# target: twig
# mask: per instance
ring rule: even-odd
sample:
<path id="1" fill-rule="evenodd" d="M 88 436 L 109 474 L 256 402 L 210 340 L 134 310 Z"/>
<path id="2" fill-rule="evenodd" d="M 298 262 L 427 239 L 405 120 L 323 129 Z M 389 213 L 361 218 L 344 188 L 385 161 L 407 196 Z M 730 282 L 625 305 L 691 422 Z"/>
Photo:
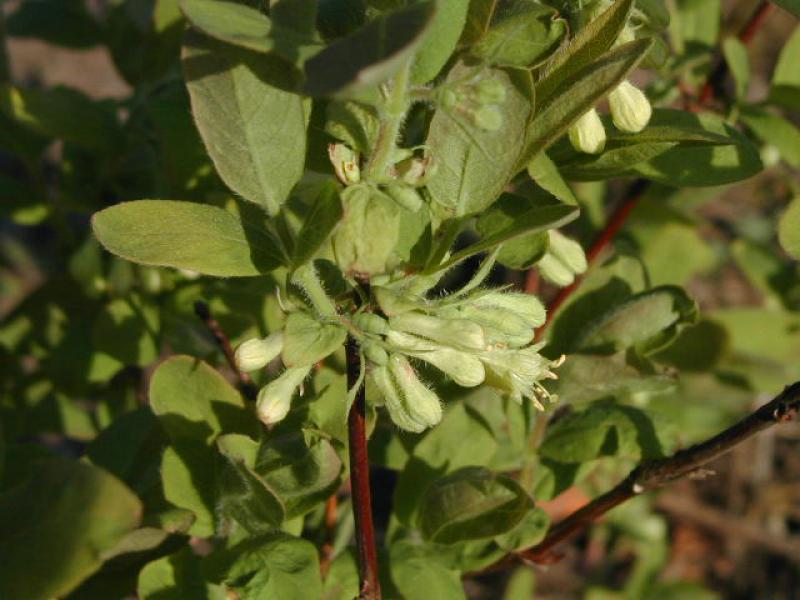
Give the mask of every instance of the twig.
<path id="1" fill-rule="evenodd" d="M 229 339 L 218 322 L 214 317 L 208 304 L 202 301 L 197 301 L 194 305 L 194 309 L 195 313 L 205 324 L 214 338 L 217 344 L 222 351 L 229 366 L 236 376 L 239 383 L 239 389 L 245 397 L 254 401 L 257 395 L 257 391 L 250 376 L 246 373 L 240 370 L 237 366 L 233 349 Z"/>
<path id="2" fill-rule="evenodd" d="M 688 476 L 702 474 L 702 466 L 721 456 L 743 441 L 774 424 L 789 421 L 794 413 L 800 411 L 800 381 L 786 388 L 776 397 L 734 425 L 708 440 L 679 451 L 667 458 L 646 461 L 637 466 L 623 481 L 609 491 L 593 500 L 552 527 L 543 541 L 529 549 L 517 553 L 511 558 L 530 563 L 549 563 L 559 559 L 553 549 L 559 544 L 586 530 L 596 519 L 630 498 Z M 502 564 L 508 564 L 508 560 L 504 559 Z"/>
<path id="3" fill-rule="evenodd" d="M 381 596 L 371 501 L 366 430 L 366 415 L 365 388 L 360 386 L 348 416 L 348 427 L 351 489 L 356 536 L 358 565 L 360 585 L 360 594 L 357 600 L 380 600 Z M 358 383 L 361 366 L 358 343 L 351 336 L 346 345 L 347 373 L 348 390 Z"/>
<path id="4" fill-rule="evenodd" d="M 722 87 L 722 85 L 728 73 L 728 66 L 726 61 L 721 57 L 703 86 L 698 99 L 700 105 L 707 105 L 713 100 L 716 94 Z M 763 23 L 765 19 L 771 11 L 773 5 L 767 0 L 762 0 L 738 34 L 739 40 L 745 44 L 750 42 Z"/>

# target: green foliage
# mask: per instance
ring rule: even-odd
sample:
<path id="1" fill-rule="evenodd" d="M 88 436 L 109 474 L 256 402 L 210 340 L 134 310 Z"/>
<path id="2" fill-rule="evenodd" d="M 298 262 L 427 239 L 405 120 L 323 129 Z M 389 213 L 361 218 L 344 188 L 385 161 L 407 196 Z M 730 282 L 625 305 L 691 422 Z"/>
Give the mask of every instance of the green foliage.
<path id="1" fill-rule="evenodd" d="M 373 487 L 384 598 L 465 600 L 463 578 L 543 540 L 552 526 L 544 502 L 575 486 L 591 496 L 609 487 L 637 461 L 657 458 L 714 433 L 764 395 L 800 377 L 800 202 L 792 169 L 799 167 L 800 29 L 790 35 L 767 82 L 742 40 L 720 37 L 720 0 L 553 2 L 534 0 L 113 0 L 102 10 L 77 0 L 10 2 L 2 36 L 103 52 L 129 87 L 112 99 L 68 87 L 18 81 L 0 51 L 0 233 L 0 598 L 73 598 L 350 600 L 361 592 L 351 503 L 349 409 L 363 391 L 370 456 L 382 481 Z M 643 497 L 611 514 L 593 541 L 631 564 L 594 572 L 586 597 L 687 597 L 705 592 L 658 576 L 668 554 L 667 524 Z M 518 570 L 493 595 L 513 600 L 532 597 L 536 583 L 530 570 Z M 694 101 L 719 59 L 731 81 L 714 81 L 715 102 Z M 751 204 L 730 202 L 731 184 L 757 176 Z M 638 201 L 620 195 L 633 179 Z M 725 208 L 707 208 L 725 191 Z M 795 2 L 777 3 L 796 15 Z"/>

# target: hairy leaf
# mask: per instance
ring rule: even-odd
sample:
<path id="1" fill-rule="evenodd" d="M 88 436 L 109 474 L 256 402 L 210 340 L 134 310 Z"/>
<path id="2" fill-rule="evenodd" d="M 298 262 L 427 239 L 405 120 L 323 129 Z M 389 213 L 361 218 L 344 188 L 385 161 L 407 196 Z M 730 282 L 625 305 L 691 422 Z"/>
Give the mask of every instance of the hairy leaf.
<path id="1" fill-rule="evenodd" d="M 108 250 L 128 260 L 146 265 L 165 266 L 193 270 L 205 274 L 226 277 L 254 276 L 274 270 L 284 261 L 277 241 L 271 234 L 242 222 L 241 217 L 220 208 L 187 202 L 164 200 L 141 200 L 119 204 L 96 213 L 91 220 L 95 236 Z"/>

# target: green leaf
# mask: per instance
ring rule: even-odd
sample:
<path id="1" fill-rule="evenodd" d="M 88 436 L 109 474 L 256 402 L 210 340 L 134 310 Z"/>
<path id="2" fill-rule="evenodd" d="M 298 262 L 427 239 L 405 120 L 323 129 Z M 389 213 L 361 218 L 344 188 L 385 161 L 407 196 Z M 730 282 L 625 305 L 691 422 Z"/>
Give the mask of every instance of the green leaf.
<path id="1" fill-rule="evenodd" d="M 724 356 L 728 349 L 729 336 L 724 327 L 711 320 L 702 320 L 697 323 L 684 328 L 676 339 L 670 346 L 653 357 L 657 361 L 669 364 L 679 369 L 683 372 L 695 372 L 710 371 L 718 365 Z"/>
<path id="2" fill-rule="evenodd" d="M 254 470 L 259 445 L 249 437 L 239 434 L 221 435 L 217 440 L 217 446 L 226 461 L 218 479 L 219 496 L 217 507 L 221 514 L 231 516 L 251 534 L 264 533 L 279 527 L 286 517 L 285 507 L 275 492 Z"/>
<path id="3" fill-rule="evenodd" d="M 255 417 L 244 405 L 242 397 L 220 374 L 205 363 L 187 356 L 175 356 L 162 363 L 152 376 L 149 394 L 151 406 L 172 442 L 162 458 L 162 480 L 166 499 L 176 506 L 193 511 L 197 518 L 190 531 L 193 535 L 209 536 L 214 532 L 215 492 L 216 486 L 213 466 L 216 453 L 211 444 L 220 433 L 241 433 L 255 435 L 258 429 Z"/>
<path id="4" fill-rule="evenodd" d="M 800 129 L 790 121 L 780 116 L 753 108 L 744 108 L 740 114 L 741 121 L 750 129 L 767 145 L 775 147 L 784 161 L 793 168 L 800 168 Z"/>
<path id="5" fill-rule="evenodd" d="M 118 149 L 122 133 L 112 110 L 91 100 L 79 92 L 65 87 L 56 87 L 45 90 L 39 89 L 21 89 L 6 85 L 0 88 L 0 109 L 10 117 L 36 133 L 68 142 L 89 150 L 110 152 Z"/>
<path id="6" fill-rule="evenodd" d="M 695 322 L 697 315 L 697 306 L 687 295 L 682 288 L 674 286 L 660 286 L 633 296 L 623 301 L 609 311 L 599 314 L 575 341 L 575 347 L 587 351 L 592 350 L 623 349 L 637 345 L 646 352 L 661 348 L 675 337 L 679 324 Z"/>
<path id="7" fill-rule="evenodd" d="M 522 144 L 520 133 L 526 127 L 532 109 L 530 98 L 524 93 L 520 77 L 501 70 L 469 66 L 459 62 L 448 74 L 447 83 L 456 87 L 461 81 L 483 76 L 501 85 L 505 91 L 505 99 L 499 108 L 502 112 L 502 124 L 495 130 L 489 131 L 476 126 L 470 119 L 467 110 L 457 107 L 452 112 L 442 108 L 436 111 L 431 122 L 426 143 L 437 164 L 436 172 L 428 184 L 428 189 L 434 201 L 452 216 L 459 217 L 480 213 L 495 201 L 513 174 Z"/>
<path id="8" fill-rule="evenodd" d="M 284 344 L 282 354 L 282 360 L 287 367 L 311 365 L 323 359 L 344 344 L 348 332 L 340 325 L 333 323 L 325 323 L 303 312 L 296 312 L 289 315 L 284 331 Z"/>
<path id="9" fill-rule="evenodd" d="M 469 49 L 474 56 L 490 64 L 502 66 L 524 67 L 538 64 L 554 51 L 565 34 L 567 29 L 566 21 L 556 18 L 557 12 L 550 7 L 522 0 L 503 2 L 492 12 L 492 17 L 487 30 Z"/>
<path id="10" fill-rule="evenodd" d="M 9 37 L 34 38 L 60 46 L 77 49 L 89 48 L 102 42 L 103 32 L 100 25 L 87 10 L 83 0 L 28 0 L 19 5 L 18 9 L 7 18 L 6 32 Z"/>
<path id="11" fill-rule="evenodd" d="M 578 207 L 562 204 L 546 206 L 537 206 L 520 214 L 491 213 L 492 223 L 484 220 L 484 229 L 492 232 L 474 244 L 454 253 L 451 257 L 442 264 L 429 268 L 427 272 L 435 272 L 448 268 L 473 255 L 490 250 L 499 245 L 533 233 L 561 227 L 577 218 L 579 211 Z"/>
<path id="12" fill-rule="evenodd" d="M 548 427 L 547 435 L 538 452 L 541 456 L 563 463 L 581 463 L 604 456 L 624 456 L 636 459 L 645 458 L 657 458 L 664 455 L 661 442 L 656 434 L 656 427 L 647 414 L 640 410 L 629 406 L 618 405 L 608 402 L 599 402 L 582 411 L 570 413 Z"/>
<path id="13" fill-rule="evenodd" d="M 404 600 L 467 600 L 462 586 L 460 573 L 448 567 L 440 553 L 431 546 L 418 545 L 402 541 L 392 545 L 389 550 L 389 559 L 392 582 Z"/>
<path id="14" fill-rule="evenodd" d="M 714 186 L 746 179 L 759 172 L 762 168 L 757 148 L 744 136 L 719 117 L 710 113 L 695 114 L 684 111 L 663 109 L 655 112 L 650 123 L 651 127 L 664 125 L 676 127 L 701 128 L 713 134 L 718 134 L 729 138 L 732 143 L 722 146 L 679 147 L 667 151 L 651 159 L 638 163 L 633 170 L 639 176 L 672 186 Z"/>
<path id="15" fill-rule="evenodd" d="M 672 126 L 667 124 L 648 127 L 636 134 L 627 134 L 617 131 L 610 123 L 608 118 L 604 121 L 608 136 L 604 153 L 597 155 L 591 155 L 575 152 L 566 142 L 553 150 L 552 155 L 559 165 L 561 172 L 568 180 L 589 181 L 608 179 L 623 175 L 638 164 L 656 157 L 664 152 L 673 148 L 687 148 L 730 145 L 736 143 L 733 138 L 708 131 L 698 126 Z M 667 123 L 668 119 L 655 119 Z"/>
<path id="16" fill-rule="evenodd" d="M 207 149 L 221 178 L 237 194 L 262 207 L 269 215 L 275 215 L 303 173 L 306 149 L 306 125 L 310 112 L 299 95 L 281 90 L 269 84 L 270 64 L 266 61 L 253 60 L 243 51 L 221 52 L 211 40 L 199 35 L 187 35 L 183 52 L 183 69 L 190 95 L 193 117 Z"/>
<path id="17" fill-rule="evenodd" d="M 216 0 L 180 0 L 180 6 L 183 13 L 192 25 L 204 33 L 219 40 L 262 53 L 275 52 L 291 62 L 300 62 L 308 58 L 321 49 L 323 45 L 311 36 L 290 28 L 281 26 L 259 11 L 249 6 L 228 1 Z"/>
<path id="18" fill-rule="evenodd" d="M 547 66 L 545 74 L 537 83 L 536 89 L 539 102 L 545 103 L 566 80 L 578 74 L 611 48 L 628 19 L 634 0 L 617 0 L 599 16 L 591 21 L 576 34 L 565 48 L 557 53 Z"/>
<path id="19" fill-rule="evenodd" d="M 446 544 L 497 536 L 514 528 L 533 507 L 533 502 L 524 490 L 514 480 L 479 467 L 465 467 L 435 481 L 425 492 L 421 501 L 419 524 L 425 538 L 434 542 Z"/>
<path id="20" fill-rule="evenodd" d="M 739 101 L 745 100 L 750 82 L 750 66 L 748 52 L 746 46 L 736 37 L 728 37 L 723 42 L 722 47 L 725 60 L 734 79 L 736 96 Z"/>
<path id="21" fill-rule="evenodd" d="M 795 258 L 800 260 L 800 198 L 795 198 L 781 216 L 778 230 L 780 243 L 784 250 Z"/>
<path id="22" fill-rule="evenodd" d="M 245 224 L 242 217 L 220 208 L 187 202 L 164 200 L 140 200 L 119 204 L 96 213 L 91 220 L 95 236 L 109 251 L 133 262 L 148 265 L 188 269 L 211 275 L 226 277 L 253 276 L 268 272 L 280 266 L 283 260 L 277 240 L 268 232 Z"/>
<path id="23" fill-rule="evenodd" d="M 519 196 L 505 192 L 496 203 L 480 216 L 475 225 L 477 232 L 484 238 L 489 237 L 514 225 L 519 218 L 533 208 L 541 205 Z M 497 261 L 510 268 L 519 269 L 526 269 L 542 258 L 547 251 L 549 240 L 547 231 L 534 231 L 536 232 L 521 235 L 502 244 L 497 255 Z"/>
<path id="24" fill-rule="evenodd" d="M 794 32 L 781 50 L 771 81 L 770 97 L 771 101 L 796 110 L 800 107 L 800 73 L 798 73 L 797 65 L 800 60 L 800 28 L 796 27 Z"/>
<path id="25" fill-rule="evenodd" d="M 279 599 L 284 600 L 307 600 L 321 597 L 322 590 L 317 549 L 310 542 L 279 533 L 249 539 L 232 547 L 216 551 L 204 559 L 203 570 L 210 581 L 224 584 L 227 590 L 241 600 Z"/>
<path id="26" fill-rule="evenodd" d="M 562 176 L 556 165 L 545 152 L 541 152 L 530 160 L 527 166 L 527 170 L 529 175 L 535 182 L 540 187 L 554 196 L 563 203 L 568 204 L 577 205 L 578 203 L 573 192 Z"/>
<path id="27" fill-rule="evenodd" d="M 246 408 L 241 395 L 214 369 L 204 362 L 189 356 L 173 356 L 159 365 L 150 381 L 149 395 L 151 407 L 169 436 L 174 441 L 191 440 L 210 445 L 218 434 L 236 432 L 247 433 L 256 431 L 255 418 Z"/>
<path id="28" fill-rule="evenodd" d="M 643 39 L 626 44 L 608 52 L 555 89 L 547 101 L 538 100 L 536 115 L 526 131 L 524 147 L 518 169 L 524 168 L 531 159 L 549 146 L 558 138 L 565 133 L 572 124 L 610 92 L 635 68 L 651 46 L 651 40 Z"/>
<path id="29" fill-rule="evenodd" d="M 40 461 L 29 473 L 25 482 L 0 495 L 0 585 L 0 595 L 4 598 L 44 598 L 64 597 L 80 583 L 101 567 L 106 555 L 130 532 L 138 526 L 142 512 L 141 502 L 124 484 L 101 469 L 80 462 L 59 458 Z"/>
<path id="30" fill-rule="evenodd" d="M 549 516 L 541 508 L 535 508 L 534 510 L 528 511 L 523 519 L 511 530 L 496 537 L 495 540 L 500 547 L 507 552 L 512 552 L 534 546 L 542 540 L 547 532 L 550 522 Z"/>
<path id="31" fill-rule="evenodd" d="M 408 61 L 424 39 L 435 12 L 435 4 L 431 2 L 420 2 L 402 9 L 382 14 L 357 31 L 335 41 L 305 63 L 306 80 L 303 91 L 312 96 L 351 95 L 372 87 L 387 80 Z"/>
<path id="32" fill-rule="evenodd" d="M 342 469 L 342 463 L 333 447 L 329 441 L 313 433 L 296 431 L 275 437 L 271 437 L 260 446 L 255 462 L 254 469 L 275 492 L 285 505 L 287 520 L 304 514 L 328 498 L 339 486 Z"/>
<path id="33" fill-rule="evenodd" d="M 201 559 L 190 548 L 186 548 L 177 553 L 163 557 L 148 563 L 142 569 L 138 576 L 137 595 L 142 600 L 225 600 L 227 596 L 224 589 L 220 586 L 207 583 L 203 580 L 200 564 Z"/>
<path id="34" fill-rule="evenodd" d="M 426 83 L 434 79 L 444 66 L 455 49 L 464 26 L 470 2 L 466 0 L 437 0 L 435 12 L 427 33 L 417 51 L 411 69 L 411 82 L 417 84 Z"/>
<path id="35" fill-rule="evenodd" d="M 333 230 L 343 217 L 343 211 L 338 188 L 334 182 L 328 182 L 323 186 L 315 199 L 310 212 L 305 218 L 296 238 L 292 259 L 292 265 L 296 267 L 301 265 L 311 259 L 320 248 L 329 238 Z"/>

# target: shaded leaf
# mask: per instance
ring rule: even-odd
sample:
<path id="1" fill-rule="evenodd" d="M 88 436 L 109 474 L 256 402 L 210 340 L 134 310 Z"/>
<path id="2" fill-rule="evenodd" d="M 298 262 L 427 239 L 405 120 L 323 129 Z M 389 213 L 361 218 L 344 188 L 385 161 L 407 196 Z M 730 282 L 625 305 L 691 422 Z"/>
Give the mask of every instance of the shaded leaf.
<path id="1" fill-rule="evenodd" d="M 28 0 L 21 3 L 16 11 L 9 15 L 6 22 L 6 33 L 11 37 L 34 38 L 64 47 L 82 49 L 94 46 L 102 42 L 103 31 L 100 25 L 87 10 L 83 0 Z"/>
<path id="2" fill-rule="evenodd" d="M 296 238 L 292 259 L 293 266 L 297 267 L 310 260 L 323 244 L 327 241 L 333 230 L 342 218 L 343 214 L 342 206 L 337 185 L 333 181 L 324 185 L 314 200 L 310 212 L 305 218 Z"/>
<path id="3" fill-rule="evenodd" d="M 194 554 L 191 549 L 186 548 L 178 553 L 160 558 L 149 563 L 144 566 L 138 576 L 137 593 L 141 600 L 226 600 L 225 590 L 220 586 L 206 583 L 203 579 L 200 567 L 200 557 Z"/>
<path id="4" fill-rule="evenodd" d="M 785 251 L 800 261 L 800 199 L 794 199 L 790 204 L 781 217 L 779 225 L 779 240 Z"/>
<path id="5" fill-rule="evenodd" d="M 7 598 L 42 598 L 63 597 L 102 566 L 105 557 L 126 535 L 138 526 L 142 512 L 141 502 L 124 484 L 101 469 L 77 461 L 55 458 L 39 462 L 22 484 L 9 490 L 0 496 L 0 572 L 0 596 Z"/>
<path id="6" fill-rule="evenodd" d="M 438 600 L 467 600 L 462 586 L 460 573 L 448 567 L 437 550 L 430 546 L 417 545 L 406 542 L 399 542 L 392 545 L 389 550 L 390 569 L 392 581 L 404 600 L 426 600 L 434 598 Z"/>
<path id="7" fill-rule="evenodd" d="M 423 534 L 427 539 L 437 543 L 450 544 L 462 541 L 492 537 L 509 531 L 519 523 L 533 506 L 533 502 L 524 490 L 513 480 L 479 467 L 465 467 L 435 481 L 427 488 L 420 502 L 419 524 Z"/>
<path id="8" fill-rule="evenodd" d="M 428 31 L 418 49 L 411 67 L 411 83 L 425 83 L 436 77 L 451 56 L 457 44 L 466 20 L 467 12 L 470 4 L 469 0 L 437 0 L 435 12 Z"/>
<path id="9" fill-rule="evenodd" d="M 305 63 L 306 82 L 303 90 L 311 96 L 350 95 L 384 82 L 404 65 L 423 41 L 435 11 L 435 2 L 420 2 L 405 8 L 382 14 L 357 31 L 335 41 Z"/>

